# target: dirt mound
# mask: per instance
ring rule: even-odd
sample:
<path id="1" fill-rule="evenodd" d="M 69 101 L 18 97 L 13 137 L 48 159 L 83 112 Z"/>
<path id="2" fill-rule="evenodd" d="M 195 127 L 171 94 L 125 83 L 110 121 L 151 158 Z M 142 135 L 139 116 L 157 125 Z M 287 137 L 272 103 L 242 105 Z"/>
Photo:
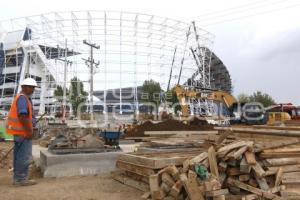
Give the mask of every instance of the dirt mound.
<path id="1" fill-rule="evenodd" d="M 126 130 L 126 136 L 129 137 L 141 137 L 145 136 L 144 133 L 146 131 L 171 131 L 192 130 L 213 130 L 213 125 L 208 124 L 206 120 L 202 120 L 197 118 L 193 118 L 192 120 L 187 122 L 188 123 L 182 123 L 184 122 L 172 119 L 157 123 L 154 123 L 150 121 L 146 121 L 140 125 L 138 125 Z"/>

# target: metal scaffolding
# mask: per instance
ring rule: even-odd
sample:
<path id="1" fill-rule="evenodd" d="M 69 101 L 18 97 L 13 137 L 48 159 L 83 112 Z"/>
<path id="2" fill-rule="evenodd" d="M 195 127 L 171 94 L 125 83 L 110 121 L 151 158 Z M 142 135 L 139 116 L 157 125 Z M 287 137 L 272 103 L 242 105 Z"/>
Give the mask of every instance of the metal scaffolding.
<path id="1" fill-rule="evenodd" d="M 67 85 L 71 84 L 69 80 L 75 76 L 82 80 L 86 91 L 88 91 L 90 73 L 82 58 L 87 58 L 89 54 L 89 48 L 81 42 L 86 39 L 90 42 L 101 45 L 101 49 L 97 51 L 94 56 L 95 60 L 99 60 L 101 64 L 95 73 L 94 80 L 94 90 L 104 91 L 103 96 L 99 97 L 99 101 L 104 105 L 104 112 L 106 112 L 107 98 L 107 90 L 113 89 L 119 91 L 113 94 L 119 98 L 120 112 L 122 114 L 122 104 L 124 104 L 124 96 L 122 88 L 132 88 L 133 104 L 138 112 L 139 103 L 138 92 L 138 87 L 142 85 L 145 80 L 151 79 L 160 83 L 162 89 L 166 90 L 168 84 L 171 65 L 174 60 L 173 69 L 170 84 L 171 87 L 176 85 L 180 76 L 179 84 L 183 84 L 187 83 L 189 78 L 195 79 L 190 86 L 200 85 L 205 88 L 210 88 L 210 59 L 214 36 L 208 32 L 195 26 L 195 29 L 191 28 L 191 24 L 168 18 L 144 14 L 125 12 L 103 11 L 92 11 L 55 12 L 39 15 L 31 16 L 4 21 L 0 21 L 0 27 L 3 27 L 6 32 L 21 30 L 27 28 L 31 29 L 32 33 L 31 44 L 50 47 L 64 46 L 64 41 L 68 39 L 68 48 L 73 49 L 75 53 L 68 55 L 68 59 L 72 60 L 73 65 L 68 68 L 68 76 Z M 55 54 L 61 55 L 65 52 L 53 51 L 53 48 L 48 48 L 48 70 L 43 81 L 52 86 L 64 84 L 62 63 L 58 62 L 50 58 Z M 193 48 L 196 54 L 199 65 L 196 64 L 193 56 L 188 48 Z M 175 45 L 177 47 L 176 54 L 173 61 L 174 50 Z M 49 78 L 50 74 L 56 79 Z M 4 96 L 2 89 L 1 100 Z"/>

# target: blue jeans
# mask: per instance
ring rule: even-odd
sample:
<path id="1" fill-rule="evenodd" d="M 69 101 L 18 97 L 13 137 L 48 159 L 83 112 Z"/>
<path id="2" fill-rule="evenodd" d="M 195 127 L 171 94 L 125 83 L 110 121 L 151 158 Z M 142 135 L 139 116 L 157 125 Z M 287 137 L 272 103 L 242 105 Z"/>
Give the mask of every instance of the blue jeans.
<path id="1" fill-rule="evenodd" d="M 31 160 L 32 154 L 32 141 L 31 139 L 27 139 L 23 137 L 19 136 L 14 136 L 14 158 L 13 162 L 14 172 L 14 182 L 21 182 L 26 180 L 28 176 L 29 165 Z"/>

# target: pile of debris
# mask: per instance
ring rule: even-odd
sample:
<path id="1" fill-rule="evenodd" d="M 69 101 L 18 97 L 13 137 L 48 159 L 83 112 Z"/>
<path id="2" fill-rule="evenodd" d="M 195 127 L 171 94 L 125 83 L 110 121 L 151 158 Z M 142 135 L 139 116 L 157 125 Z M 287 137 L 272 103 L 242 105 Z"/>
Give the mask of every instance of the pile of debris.
<path id="1" fill-rule="evenodd" d="M 207 198 L 220 199 L 235 199 L 239 198 L 243 199 L 257 199 L 261 198 L 270 199 L 283 199 L 278 193 L 284 190 L 285 186 L 281 185 L 283 176 L 283 172 L 282 167 L 275 171 L 265 171 L 263 161 L 255 151 L 254 143 L 250 141 L 237 141 L 219 148 L 211 147 L 206 151 L 193 158 L 185 161 L 182 166 L 169 166 L 161 170 L 156 174 L 149 177 L 150 188 L 152 199 L 182 199 L 199 200 Z"/>
<path id="2" fill-rule="evenodd" d="M 143 137 L 145 136 L 144 132 L 147 131 L 175 131 L 186 130 L 184 131 L 191 130 L 213 130 L 214 126 L 210 124 L 208 124 L 206 120 L 200 119 L 196 117 L 195 117 L 189 121 L 188 120 L 186 124 L 182 121 L 177 120 L 173 119 L 168 119 L 168 120 L 157 123 L 155 123 L 151 121 L 146 121 L 139 125 L 136 125 L 129 128 L 125 131 L 124 132 L 126 135 L 126 137 Z"/>
<path id="3" fill-rule="evenodd" d="M 116 180 L 146 192 L 144 197 L 155 199 L 188 199 L 192 200 L 201 199 L 300 199 L 300 127 L 292 130 L 287 130 L 290 128 L 274 127 L 240 127 L 236 128 L 215 128 L 220 131 L 218 137 L 208 137 L 207 142 L 200 144 L 195 148 L 178 148 L 170 143 L 164 143 L 169 145 L 170 149 L 165 146 L 163 150 L 144 151 L 128 154 L 121 155 L 117 162 L 118 173 L 113 176 Z M 151 137 L 148 142 L 151 142 Z M 180 141 L 180 138 L 175 139 Z"/>

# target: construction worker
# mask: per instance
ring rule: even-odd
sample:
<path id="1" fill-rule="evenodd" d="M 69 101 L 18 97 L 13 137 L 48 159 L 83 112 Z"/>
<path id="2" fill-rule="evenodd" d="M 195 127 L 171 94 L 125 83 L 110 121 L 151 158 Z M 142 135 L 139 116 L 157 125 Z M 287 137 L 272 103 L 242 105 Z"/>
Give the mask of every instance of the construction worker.
<path id="1" fill-rule="evenodd" d="M 14 144 L 13 173 L 14 171 L 13 184 L 16 186 L 25 186 L 37 184 L 34 180 L 29 180 L 28 176 L 29 166 L 31 162 L 32 158 L 32 146 L 33 128 L 35 125 L 35 119 L 33 115 L 33 107 L 31 99 L 31 96 L 37 86 L 37 84 L 35 80 L 31 78 L 25 78 L 21 84 L 22 91 L 14 98 L 8 115 L 6 127 L 6 132 L 9 134 L 14 136 Z"/>

